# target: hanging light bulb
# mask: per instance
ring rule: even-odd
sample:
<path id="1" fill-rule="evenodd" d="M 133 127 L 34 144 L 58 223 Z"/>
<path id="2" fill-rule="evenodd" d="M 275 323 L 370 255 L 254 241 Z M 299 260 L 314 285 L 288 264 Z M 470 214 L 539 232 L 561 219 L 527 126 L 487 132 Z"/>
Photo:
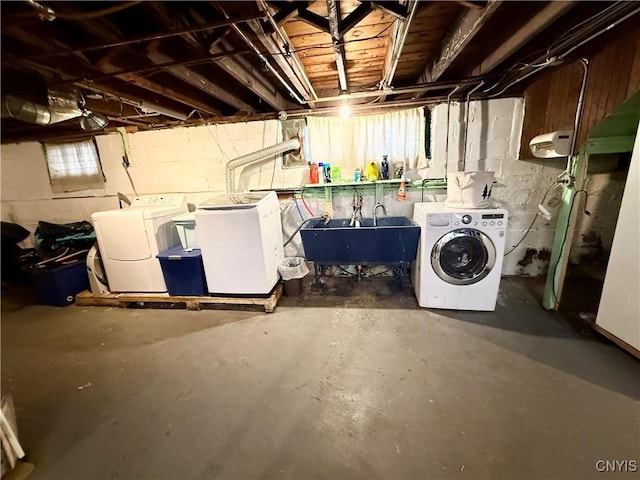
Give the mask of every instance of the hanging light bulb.
<path id="1" fill-rule="evenodd" d="M 80 99 L 78 102 L 78 106 L 82 113 L 80 120 L 80 125 L 83 131 L 94 132 L 104 129 L 108 123 L 108 119 L 102 114 L 93 112 L 86 107 L 86 100 L 80 91 Z"/>
<path id="2" fill-rule="evenodd" d="M 349 100 L 348 95 L 344 95 L 342 98 L 342 104 L 339 111 L 341 117 L 344 118 L 348 118 L 351 116 L 352 110 L 350 105 L 349 104 Z"/>
<path id="3" fill-rule="evenodd" d="M 92 132 L 101 130 L 106 127 L 108 123 L 108 119 L 104 115 L 86 110 L 84 110 L 82 116 L 80 120 L 80 125 L 83 130 L 86 131 Z"/>

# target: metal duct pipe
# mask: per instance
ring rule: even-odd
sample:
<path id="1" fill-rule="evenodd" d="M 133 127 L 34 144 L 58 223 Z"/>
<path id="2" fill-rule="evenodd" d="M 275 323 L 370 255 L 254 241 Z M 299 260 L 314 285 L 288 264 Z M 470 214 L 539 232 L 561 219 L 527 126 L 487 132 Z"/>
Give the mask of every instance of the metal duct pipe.
<path id="1" fill-rule="evenodd" d="M 227 193 L 234 193 L 236 189 L 235 184 L 235 176 L 234 172 L 236 168 L 243 166 L 292 150 L 300 149 L 301 144 L 300 139 L 295 138 L 270 146 L 252 153 L 238 157 L 229 161 L 226 166 L 226 187 Z"/>
<path id="2" fill-rule="evenodd" d="M 27 122 L 42 125 L 48 125 L 64 121 L 81 116 L 82 112 L 79 108 L 71 109 L 62 109 L 52 106 L 42 105 L 8 94 L 7 94 L 2 103 L 2 117 L 8 117 Z"/>

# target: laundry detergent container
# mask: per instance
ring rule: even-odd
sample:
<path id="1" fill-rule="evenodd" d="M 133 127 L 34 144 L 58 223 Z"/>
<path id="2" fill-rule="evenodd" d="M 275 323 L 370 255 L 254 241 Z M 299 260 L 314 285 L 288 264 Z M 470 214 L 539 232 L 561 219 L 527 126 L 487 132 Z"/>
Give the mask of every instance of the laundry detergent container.
<path id="1" fill-rule="evenodd" d="M 200 248 L 197 235 L 195 220 L 195 212 L 192 212 L 183 214 L 173 217 L 172 219 L 176 227 L 181 244 L 183 249 L 198 249 Z"/>

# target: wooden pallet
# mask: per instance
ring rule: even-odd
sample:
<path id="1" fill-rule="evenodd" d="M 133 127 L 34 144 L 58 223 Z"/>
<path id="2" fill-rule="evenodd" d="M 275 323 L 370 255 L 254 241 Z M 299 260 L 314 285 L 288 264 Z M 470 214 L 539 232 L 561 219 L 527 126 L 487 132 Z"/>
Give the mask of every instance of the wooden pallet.
<path id="1" fill-rule="evenodd" d="M 141 305 L 160 308 L 169 304 L 176 306 L 184 305 L 187 310 L 200 310 L 209 306 L 227 307 L 231 309 L 249 306 L 262 306 L 266 313 L 272 313 L 283 293 L 283 286 L 279 283 L 268 297 L 232 297 L 210 296 L 172 296 L 149 293 L 127 293 L 93 294 L 89 291 L 83 291 L 76 296 L 76 306 L 107 306 L 125 308 Z"/>

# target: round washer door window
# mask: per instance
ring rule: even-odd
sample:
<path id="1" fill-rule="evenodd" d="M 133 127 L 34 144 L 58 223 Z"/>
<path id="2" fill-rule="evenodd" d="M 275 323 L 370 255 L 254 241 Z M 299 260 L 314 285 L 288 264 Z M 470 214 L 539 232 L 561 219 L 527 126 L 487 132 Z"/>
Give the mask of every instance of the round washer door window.
<path id="1" fill-rule="evenodd" d="M 476 229 L 457 229 L 446 234 L 437 241 L 433 248 L 431 255 L 431 263 L 435 273 L 443 280 L 450 284 L 461 285 L 469 285 L 479 282 L 490 273 L 495 264 L 496 256 L 495 246 L 488 236 Z"/>

